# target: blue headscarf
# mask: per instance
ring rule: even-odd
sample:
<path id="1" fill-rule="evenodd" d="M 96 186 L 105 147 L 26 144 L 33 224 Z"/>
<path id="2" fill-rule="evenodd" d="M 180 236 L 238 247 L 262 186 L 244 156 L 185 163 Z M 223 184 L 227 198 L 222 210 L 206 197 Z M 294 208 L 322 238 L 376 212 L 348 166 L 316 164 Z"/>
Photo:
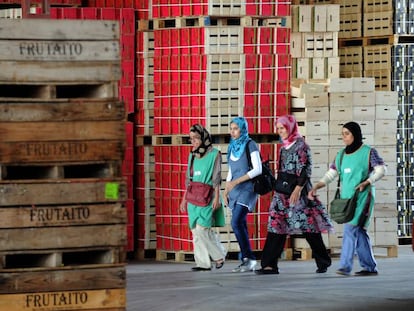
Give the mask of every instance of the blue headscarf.
<path id="1" fill-rule="evenodd" d="M 240 129 L 240 138 L 236 139 L 231 138 L 228 150 L 227 157 L 229 158 L 232 153 L 236 158 L 240 158 L 244 151 L 247 143 L 250 139 L 249 135 L 248 134 L 248 124 L 245 118 L 243 117 L 237 117 L 232 119 L 230 123 L 235 123 Z"/>

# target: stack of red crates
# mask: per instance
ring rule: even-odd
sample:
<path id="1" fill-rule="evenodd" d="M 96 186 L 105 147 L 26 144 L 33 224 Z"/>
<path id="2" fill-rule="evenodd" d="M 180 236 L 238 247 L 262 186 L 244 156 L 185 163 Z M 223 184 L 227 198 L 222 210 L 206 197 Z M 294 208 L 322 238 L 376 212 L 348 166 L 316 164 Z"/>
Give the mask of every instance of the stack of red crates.
<path id="1" fill-rule="evenodd" d="M 122 76 L 118 86 L 118 94 L 120 99 L 125 103 L 126 111 L 130 114 L 135 113 L 135 17 L 134 9 L 99 8 L 93 7 L 81 8 L 67 7 L 58 7 L 56 8 L 51 8 L 50 12 L 51 18 L 58 19 L 82 19 L 105 20 L 118 20 L 120 24 L 120 47 Z M 134 244 L 134 124 L 131 122 L 126 122 L 126 135 L 127 139 L 123 167 L 123 176 L 128 180 L 128 199 L 125 203 L 127 209 L 128 219 L 127 229 L 128 237 L 127 251 L 133 251 L 135 247 Z"/>
<path id="2" fill-rule="evenodd" d="M 228 123 L 234 116 L 243 115 L 248 121 L 250 134 L 273 134 L 275 129 L 274 124 L 276 117 L 288 113 L 290 101 L 290 31 L 287 27 L 263 26 L 212 26 L 207 23 L 203 26 L 189 27 L 166 27 L 154 20 L 154 37 L 154 136 L 187 136 L 190 126 L 195 123 L 202 123 L 215 135 L 228 136 Z M 187 216 L 179 213 L 179 206 L 185 187 L 184 183 L 187 160 L 191 148 L 187 145 L 154 145 L 156 179 L 155 184 L 156 227 L 157 233 L 157 250 L 178 251 L 192 251 L 191 236 L 187 224 Z M 169 19 L 211 15 L 211 1 L 170 1 L 154 0 L 149 10 L 154 18 Z M 268 195 L 260 198 L 256 213 L 249 215 L 248 224 L 254 249 L 262 249 L 267 231 L 268 208 L 272 197 Z M 290 2 L 267 1 L 248 1 L 243 5 L 246 13 L 242 16 L 235 16 L 244 22 L 249 20 L 248 15 L 259 20 L 258 16 L 279 17 L 290 15 Z M 261 143 L 260 148 L 264 158 L 275 159 L 277 154 L 277 143 Z M 232 101 L 232 97 L 237 99 L 235 105 Z M 222 150 L 225 158 L 226 150 Z"/>

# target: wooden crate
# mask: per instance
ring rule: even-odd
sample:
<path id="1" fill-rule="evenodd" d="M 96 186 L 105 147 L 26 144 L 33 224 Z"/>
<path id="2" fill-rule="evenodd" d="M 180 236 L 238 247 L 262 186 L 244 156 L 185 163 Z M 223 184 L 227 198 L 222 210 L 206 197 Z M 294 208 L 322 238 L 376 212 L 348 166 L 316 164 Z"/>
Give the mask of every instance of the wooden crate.
<path id="1" fill-rule="evenodd" d="M 384 36 L 393 34 L 393 11 L 386 12 L 377 12 L 365 13 L 363 17 L 363 34 L 365 37 L 374 36 Z"/>
<path id="2" fill-rule="evenodd" d="M 363 49 L 360 45 L 355 47 L 347 47 L 339 48 L 340 64 L 340 70 L 343 71 L 357 71 L 362 72 L 363 68 Z"/>
<path id="3" fill-rule="evenodd" d="M 338 33 L 338 37 L 341 38 L 354 38 L 361 37 L 362 35 L 362 16 L 361 12 L 356 14 L 348 14 L 340 15 L 340 32 Z"/>
<path id="4" fill-rule="evenodd" d="M 0 140 L 0 190 L 3 194 L 0 199 L 0 235 L 5 238 L 0 240 L 0 269 L 1 275 L 0 310 L 108 310 L 124 311 L 126 307 L 125 272 L 127 233 L 126 229 L 127 215 L 123 203 L 129 196 L 126 179 L 122 178 L 122 165 L 126 144 L 126 109 L 118 97 L 118 82 L 121 76 L 118 22 L 112 21 L 19 19 L 13 20 L 0 20 L 0 60 L 2 64 L 0 75 L 0 130 L 3 134 Z"/>
<path id="5" fill-rule="evenodd" d="M 364 69 L 368 71 L 375 70 L 390 70 L 392 67 L 392 45 L 385 44 L 387 45 L 370 45 L 364 47 Z"/>
<path id="6" fill-rule="evenodd" d="M 75 22 L 67 20 L 0 20 L 0 38 L 2 69 L 0 73 L 0 82 L 10 82 L 13 76 L 13 83 L 25 83 L 32 82 L 36 84 L 50 82 L 61 82 L 84 83 L 114 81 L 120 80 L 121 74 L 120 68 L 119 37 L 119 27 L 117 23 L 112 21 L 99 22 L 84 20 Z"/>

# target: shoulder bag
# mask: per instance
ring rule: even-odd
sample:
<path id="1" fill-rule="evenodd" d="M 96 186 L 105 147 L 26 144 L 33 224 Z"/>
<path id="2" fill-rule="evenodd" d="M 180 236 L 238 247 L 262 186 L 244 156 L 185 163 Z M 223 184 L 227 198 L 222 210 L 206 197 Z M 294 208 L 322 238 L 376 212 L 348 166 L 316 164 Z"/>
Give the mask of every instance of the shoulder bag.
<path id="1" fill-rule="evenodd" d="M 270 169 L 269 160 L 266 161 L 262 161 L 262 173 L 254 178 L 253 179 L 252 181 L 254 186 L 254 192 L 260 195 L 264 195 L 274 190 L 275 180 L 272 170 Z M 249 147 L 250 140 L 246 146 L 246 153 L 248 160 L 250 169 L 252 166 Z M 260 158 L 262 159 L 261 155 Z"/>
<path id="2" fill-rule="evenodd" d="M 359 189 L 356 189 L 352 197 L 348 199 L 340 199 L 340 176 L 338 176 L 337 191 L 336 189 L 335 197 L 330 203 L 330 215 L 331 219 L 335 221 L 336 223 L 341 224 L 346 223 L 352 220 L 355 214 L 355 213 L 359 191 Z M 340 157 L 338 173 L 340 172 L 340 167 L 342 163 L 342 160 L 344 152 L 343 150 Z"/>
<path id="3" fill-rule="evenodd" d="M 190 182 L 187 188 L 185 197 L 186 201 L 197 206 L 201 207 L 205 207 L 209 205 L 213 196 L 214 188 L 208 184 L 200 182 L 195 182 L 192 180 L 193 176 L 193 170 L 194 154 L 191 159 L 190 170 Z"/>

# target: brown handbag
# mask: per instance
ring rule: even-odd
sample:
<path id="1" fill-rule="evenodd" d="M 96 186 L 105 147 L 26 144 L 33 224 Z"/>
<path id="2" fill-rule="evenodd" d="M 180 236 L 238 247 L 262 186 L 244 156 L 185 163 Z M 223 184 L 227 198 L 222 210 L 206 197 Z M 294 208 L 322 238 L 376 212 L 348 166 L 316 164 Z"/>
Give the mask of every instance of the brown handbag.
<path id="1" fill-rule="evenodd" d="M 193 167 L 194 155 L 191 159 L 190 170 L 190 182 L 187 188 L 186 195 L 185 197 L 186 201 L 197 206 L 204 207 L 209 205 L 213 196 L 214 189 L 211 185 L 199 182 L 192 181 L 193 173 Z"/>

